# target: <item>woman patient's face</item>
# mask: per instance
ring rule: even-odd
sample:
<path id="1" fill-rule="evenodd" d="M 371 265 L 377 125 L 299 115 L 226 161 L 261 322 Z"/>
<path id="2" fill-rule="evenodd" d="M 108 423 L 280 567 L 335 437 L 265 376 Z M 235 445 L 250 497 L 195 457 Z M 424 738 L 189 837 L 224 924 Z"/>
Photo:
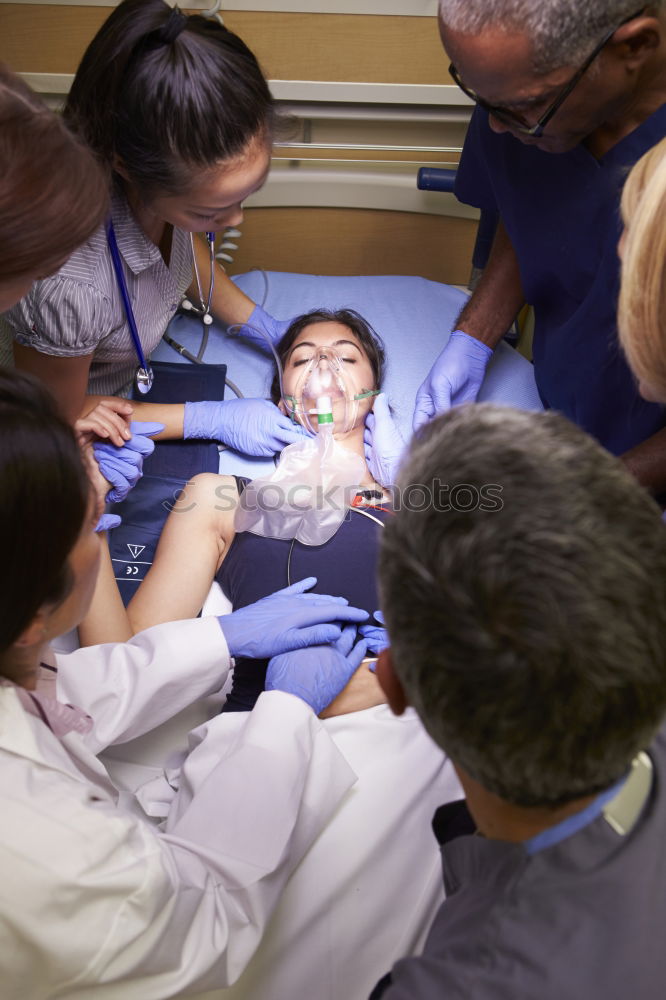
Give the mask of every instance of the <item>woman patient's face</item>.
<path id="1" fill-rule="evenodd" d="M 305 368 L 318 351 L 326 356 L 326 349 L 331 349 L 342 363 L 342 371 L 349 398 L 376 388 L 372 367 L 367 355 L 354 333 L 346 325 L 336 322 L 319 322 L 307 326 L 300 332 L 285 359 L 283 367 L 283 389 L 286 396 L 295 395 L 299 382 Z M 354 420 L 354 427 L 362 425 L 368 412 L 372 409 L 374 396 L 357 402 Z M 333 412 L 336 426 L 338 424 L 339 412 L 344 403 L 341 399 L 333 404 Z M 298 419 L 303 423 L 303 417 L 299 414 Z"/>

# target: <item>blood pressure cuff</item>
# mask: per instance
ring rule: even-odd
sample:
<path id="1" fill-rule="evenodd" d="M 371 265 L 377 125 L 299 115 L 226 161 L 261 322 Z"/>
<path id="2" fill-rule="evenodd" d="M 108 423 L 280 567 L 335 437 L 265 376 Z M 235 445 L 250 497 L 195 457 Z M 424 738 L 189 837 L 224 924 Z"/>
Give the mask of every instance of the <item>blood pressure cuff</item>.
<path id="1" fill-rule="evenodd" d="M 110 512 L 121 516 L 123 522 L 109 533 L 109 545 L 116 578 L 124 605 L 128 604 L 153 561 L 158 541 L 166 519 L 171 510 L 186 509 L 177 499 L 186 483 L 195 475 L 205 472 L 219 472 L 219 450 L 216 441 L 156 441 L 155 451 L 144 460 L 143 475 L 124 501 L 111 506 Z M 187 365 L 182 363 L 154 362 L 152 366 L 155 378 L 150 393 L 134 396 L 141 401 L 164 403 L 181 403 L 185 401 L 223 400 L 227 365 Z"/>

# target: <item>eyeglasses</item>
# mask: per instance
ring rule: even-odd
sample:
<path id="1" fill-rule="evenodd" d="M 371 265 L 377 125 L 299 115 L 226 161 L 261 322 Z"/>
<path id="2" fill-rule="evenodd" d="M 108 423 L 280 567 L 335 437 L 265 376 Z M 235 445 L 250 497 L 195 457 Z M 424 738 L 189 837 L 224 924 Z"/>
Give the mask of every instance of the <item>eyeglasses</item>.
<path id="1" fill-rule="evenodd" d="M 478 105 L 486 110 L 495 118 L 515 131 L 538 139 L 543 135 L 544 129 L 579 82 L 594 61 L 619 28 L 644 13 L 644 7 L 607 32 L 602 41 L 598 44 L 579 69 L 556 97 L 554 101 L 534 125 L 530 125 L 522 115 L 509 109 L 493 105 L 486 101 L 464 84 L 454 64 L 450 63 L 449 72 L 459 88 Z"/>

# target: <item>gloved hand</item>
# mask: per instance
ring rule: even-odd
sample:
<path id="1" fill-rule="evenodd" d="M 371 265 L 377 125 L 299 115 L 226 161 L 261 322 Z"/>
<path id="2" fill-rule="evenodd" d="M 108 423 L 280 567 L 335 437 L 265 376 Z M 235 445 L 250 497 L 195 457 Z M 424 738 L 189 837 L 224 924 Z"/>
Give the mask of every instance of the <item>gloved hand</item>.
<path id="1" fill-rule="evenodd" d="M 279 320 L 265 312 L 261 306 L 256 305 L 248 320 L 244 324 L 231 328 L 233 332 L 241 335 L 267 353 L 272 354 L 269 343 L 276 344 L 283 336 L 292 320 Z M 264 332 L 263 337 L 259 331 Z"/>
<path id="2" fill-rule="evenodd" d="M 94 442 L 93 447 L 94 456 L 105 479 L 111 484 L 112 488 L 107 494 L 106 500 L 112 502 L 121 502 L 141 477 L 144 458 L 153 452 L 155 445 L 149 436 L 164 430 L 164 425 L 160 423 L 136 421 L 130 424 L 131 437 L 121 448 L 105 442 Z"/>
<path id="3" fill-rule="evenodd" d="M 239 610 L 218 619 L 232 656 L 259 659 L 266 659 L 287 651 L 338 640 L 343 632 L 341 622 L 363 622 L 369 617 L 366 611 L 349 606 L 345 598 L 303 593 L 316 584 L 316 578 L 310 577 Z"/>
<path id="4" fill-rule="evenodd" d="M 382 624 L 379 626 L 372 624 L 363 625 L 359 628 L 359 632 L 366 641 L 368 651 L 376 655 L 388 647 L 390 643 L 387 630 L 384 626 L 384 617 L 381 611 L 377 610 L 374 614 L 374 619 Z"/>
<path id="5" fill-rule="evenodd" d="M 234 450 L 250 456 L 271 457 L 289 445 L 308 436 L 306 431 L 281 413 L 277 406 L 265 399 L 236 399 L 222 402 L 209 401 L 185 403 L 184 428 L 183 435 L 185 439 L 197 438 L 219 440 Z"/>
<path id="6" fill-rule="evenodd" d="M 279 655 L 270 660 L 267 672 L 265 686 L 266 690 L 278 690 L 295 695 L 308 704 L 317 715 L 332 702 L 343 689 L 360 665 L 366 653 L 366 644 L 363 639 L 355 643 L 355 626 L 348 626 L 332 646 L 316 646 Z"/>
<path id="7" fill-rule="evenodd" d="M 455 330 L 451 335 L 449 341 L 439 355 L 427 377 L 418 390 L 412 428 L 416 430 L 430 419 L 456 405 L 476 400 L 487 366 L 493 352 L 491 348 L 461 330 Z"/>
<path id="8" fill-rule="evenodd" d="M 110 530 L 120 525 L 121 519 L 119 515 L 109 514 L 106 513 L 101 515 L 97 524 L 94 530 L 97 533 Z"/>
<path id="9" fill-rule="evenodd" d="M 375 398 L 373 410 L 368 413 L 365 423 L 364 438 L 365 457 L 371 473 L 376 482 L 384 486 L 390 486 L 395 483 L 400 462 L 405 449 L 405 442 L 390 412 L 387 396 L 382 392 Z"/>

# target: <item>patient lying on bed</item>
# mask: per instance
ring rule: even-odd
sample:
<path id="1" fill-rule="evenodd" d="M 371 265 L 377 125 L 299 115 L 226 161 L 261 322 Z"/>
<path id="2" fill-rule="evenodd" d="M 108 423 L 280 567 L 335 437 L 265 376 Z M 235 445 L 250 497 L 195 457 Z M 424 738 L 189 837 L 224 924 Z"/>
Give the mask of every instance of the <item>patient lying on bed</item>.
<path id="1" fill-rule="evenodd" d="M 452 766 L 427 735 L 412 708 L 398 718 L 387 708 L 373 673 L 363 664 L 341 696 L 330 707 L 324 725 L 359 779 L 289 881 L 259 949 L 240 980 L 221 995 L 226 1000 L 281 1000 L 314 996 L 319 1000 L 364 1000 L 393 959 L 420 950 L 442 895 L 438 846 L 428 827 L 436 806 L 461 794 Z M 391 514 L 383 484 L 375 482 L 364 460 L 364 420 L 381 383 L 384 357 L 381 344 L 364 321 L 350 313 L 319 313 L 294 322 L 277 348 L 284 367 L 284 397 L 292 395 L 313 352 L 335 348 L 356 396 L 363 396 L 350 429 L 334 436 L 360 458 L 365 470 L 357 497 L 334 537 L 322 545 L 312 546 L 245 533 L 234 534 L 234 516 L 242 483 L 232 477 L 200 476 L 191 481 L 165 526 L 153 565 L 129 607 L 134 629 L 198 614 L 215 577 L 236 608 L 307 576 L 317 576 L 320 591 L 340 595 L 373 613 L 378 606 L 375 578 L 376 556 L 383 523 Z M 264 686 L 264 663 L 237 661 L 227 717 L 229 754 L 256 698 Z M 180 780 L 180 800 L 187 803 L 187 789 L 206 779 L 206 767 L 192 774 L 186 761 Z M 205 760 L 205 729 L 190 738 L 203 741 L 196 758 Z M 279 402 L 279 385 L 274 385 L 274 401 Z"/>
<path id="2" fill-rule="evenodd" d="M 316 311 L 294 321 L 277 347 L 283 370 L 282 401 L 278 376 L 273 383 L 273 400 L 284 409 L 288 406 L 314 353 L 325 357 L 327 351 L 335 352 L 351 397 L 362 396 L 341 430 L 342 416 L 336 412 L 342 401 L 334 402 L 335 440 L 362 459 L 364 473 L 359 492 L 335 535 L 322 545 L 310 546 L 295 540 L 269 538 L 247 532 L 234 534 L 234 520 L 238 499 L 246 481 L 231 477 L 204 474 L 191 480 L 166 523 L 153 565 L 127 610 L 135 632 L 157 623 L 198 615 L 214 578 L 235 609 L 250 604 L 274 591 L 309 576 L 317 577 L 316 591 L 345 597 L 353 604 L 373 613 L 378 605 L 375 577 L 376 558 L 382 523 L 391 514 L 383 484 L 375 483 L 364 459 L 364 421 L 373 403 L 373 390 L 380 390 L 384 364 L 384 349 L 377 335 L 358 314 L 347 310 L 336 312 Z M 233 687 L 224 710 L 250 711 L 263 688 L 267 663 L 247 660 L 236 662 Z M 381 703 L 384 698 L 373 675 L 364 664 L 329 712 L 342 712 Z"/>

